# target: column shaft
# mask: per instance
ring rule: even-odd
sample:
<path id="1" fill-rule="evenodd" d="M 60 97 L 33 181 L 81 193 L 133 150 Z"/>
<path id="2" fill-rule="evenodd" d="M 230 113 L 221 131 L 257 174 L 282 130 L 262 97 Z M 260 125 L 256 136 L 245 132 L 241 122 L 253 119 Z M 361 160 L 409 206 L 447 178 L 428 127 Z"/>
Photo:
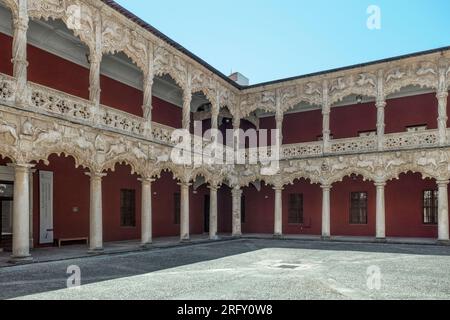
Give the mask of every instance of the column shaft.
<path id="1" fill-rule="evenodd" d="M 330 198 L 331 186 L 327 185 L 323 185 L 322 188 L 323 195 L 322 204 L 322 237 L 326 239 L 330 238 L 331 234 L 330 219 Z"/>
<path id="2" fill-rule="evenodd" d="M 386 238 L 385 223 L 385 187 L 386 183 L 384 182 L 380 182 L 375 184 L 376 188 L 376 238 L 382 240 Z"/>
<path id="3" fill-rule="evenodd" d="M 443 181 L 438 181 L 438 194 L 439 192 L 438 199 L 438 229 L 439 241 L 449 242 L 449 220 L 448 197 L 448 186 L 449 180 L 445 180 Z"/>
<path id="4" fill-rule="evenodd" d="M 447 142 L 447 122 L 448 118 L 447 111 L 447 104 L 448 92 L 446 91 L 437 94 L 438 104 L 438 122 L 439 144 L 444 146 Z"/>
<path id="5" fill-rule="evenodd" d="M 242 224 L 241 215 L 241 203 L 242 191 L 239 186 L 232 189 L 232 236 L 235 237 L 241 237 L 242 235 L 242 227 L 241 229 Z"/>
<path id="6" fill-rule="evenodd" d="M 189 186 L 191 186 L 187 183 L 181 183 L 180 186 L 181 192 L 180 207 L 181 205 L 180 216 L 180 240 L 183 241 L 189 241 L 190 239 L 189 210 Z"/>
<path id="7" fill-rule="evenodd" d="M 31 165 L 25 164 L 14 165 L 15 171 L 14 190 L 13 213 L 13 226 L 12 259 L 25 259 L 30 257 L 30 221 L 29 217 L 30 211 L 30 189 L 29 178 Z"/>
<path id="8" fill-rule="evenodd" d="M 152 179 L 141 179 L 142 188 L 142 192 L 141 201 L 142 201 L 141 208 L 141 244 L 144 246 L 152 243 L 152 198 L 151 187 Z"/>
<path id="9" fill-rule="evenodd" d="M 25 106 L 27 103 L 27 69 L 28 65 L 27 56 L 27 33 L 29 20 L 28 13 L 28 7 L 27 0 L 18 0 L 18 10 L 16 19 L 13 22 L 14 30 L 12 51 L 13 59 L 12 58 L 13 66 L 13 76 L 15 77 L 17 85 L 15 95 L 16 93 L 16 104 L 19 106 Z"/>
<path id="10" fill-rule="evenodd" d="M 274 226 L 274 237 L 281 237 L 283 233 L 282 230 L 282 192 L 283 188 L 281 187 L 276 187 L 274 188 L 275 192 L 275 207 Z"/>
<path id="11" fill-rule="evenodd" d="M 89 247 L 90 251 L 99 251 L 103 250 L 103 235 L 102 212 L 102 178 L 106 175 L 101 173 L 87 173 L 88 176 L 90 176 L 90 232 Z"/>
<path id="12" fill-rule="evenodd" d="M 209 229 L 210 239 L 215 241 L 218 237 L 217 232 L 218 234 L 218 218 L 217 197 L 217 187 L 210 186 L 210 206 Z"/>
<path id="13" fill-rule="evenodd" d="M 376 105 L 377 111 L 377 140 L 378 150 L 381 151 L 384 149 L 384 145 L 385 125 L 385 111 L 386 103 L 383 99 L 382 101 L 378 101 Z"/>

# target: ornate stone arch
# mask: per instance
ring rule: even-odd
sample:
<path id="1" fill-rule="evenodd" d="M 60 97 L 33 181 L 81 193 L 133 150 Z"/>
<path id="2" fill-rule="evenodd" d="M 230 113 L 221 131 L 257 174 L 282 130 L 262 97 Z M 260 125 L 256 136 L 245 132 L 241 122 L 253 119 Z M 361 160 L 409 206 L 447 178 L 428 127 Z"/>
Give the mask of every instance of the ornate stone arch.
<path id="1" fill-rule="evenodd" d="M 434 90 L 438 89 L 439 76 L 438 65 L 436 62 L 423 60 L 418 62 L 392 66 L 388 71 L 384 73 L 384 92 L 385 96 L 388 96 L 398 92 L 403 88 L 410 86 L 418 86 L 421 88 L 426 88 Z"/>
<path id="2" fill-rule="evenodd" d="M 17 19 L 18 13 L 18 1 L 16 0 L 0 0 L 0 4 L 3 4 L 6 8 L 10 10 L 13 20 L 16 19 Z"/>
<path id="3" fill-rule="evenodd" d="M 351 74 L 352 75 L 342 76 L 329 80 L 329 101 L 330 105 L 332 105 L 340 102 L 346 97 L 353 95 L 363 96 L 376 98 L 377 94 L 377 77 L 374 73 L 366 72 L 365 73 Z"/>
<path id="4" fill-rule="evenodd" d="M 52 1 L 44 0 L 28 0 L 28 13 L 30 18 L 38 20 L 42 19 L 46 21 L 50 19 L 63 21 L 67 28 L 73 31 L 76 36 L 92 51 L 95 47 L 95 24 L 98 23 L 98 13 L 96 9 L 84 2 L 76 0 L 56 0 Z"/>

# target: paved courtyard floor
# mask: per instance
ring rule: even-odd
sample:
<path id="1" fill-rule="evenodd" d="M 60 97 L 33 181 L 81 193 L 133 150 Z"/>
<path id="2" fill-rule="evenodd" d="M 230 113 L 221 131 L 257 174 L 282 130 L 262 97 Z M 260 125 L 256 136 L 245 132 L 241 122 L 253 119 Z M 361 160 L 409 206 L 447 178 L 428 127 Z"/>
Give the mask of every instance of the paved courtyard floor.
<path id="1" fill-rule="evenodd" d="M 31 264 L 0 269 L 0 298 L 41 299 L 250 299 L 450 299 L 450 247 L 422 245 L 350 243 L 285 240 L 242 239 L 215 243 L 202 243 L 189 246 L 159 249 L 150 251 L 98 256 L 87 258 Z M 67 269 L 71 266 L 79 266 L 81 273 L 81 287 L 77 289 L 67 289 Z"/>

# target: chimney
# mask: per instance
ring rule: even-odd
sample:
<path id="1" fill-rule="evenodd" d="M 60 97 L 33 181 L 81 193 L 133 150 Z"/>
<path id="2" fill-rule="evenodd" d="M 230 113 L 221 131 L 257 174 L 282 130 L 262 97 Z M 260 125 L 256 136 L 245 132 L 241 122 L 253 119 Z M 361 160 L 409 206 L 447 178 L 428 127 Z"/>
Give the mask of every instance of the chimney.
<path id="1" fill-rule="evenodd" d="M 230 79 L 234 81 L 238 84 L 242 86 L 249 86 L 249 79 L 240 73 L 239 72 L 235 72 L 229 76 Z"/>

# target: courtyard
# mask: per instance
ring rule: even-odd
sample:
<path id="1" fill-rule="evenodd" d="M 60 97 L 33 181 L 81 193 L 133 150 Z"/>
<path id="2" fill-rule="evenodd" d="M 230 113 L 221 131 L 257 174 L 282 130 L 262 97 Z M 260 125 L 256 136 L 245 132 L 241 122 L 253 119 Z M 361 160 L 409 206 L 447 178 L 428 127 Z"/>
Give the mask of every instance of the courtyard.
<path id="1" fill-rule="evenodd" d="M 111 254 L 82 258 L 0 268 L 0 299 L 184 299 L 188 300 L 243 299 L 289 299 L 450 299 L 450 247 L 446 246 L 402 244 L 381 244 L 259 239 L 242 239 L 211 243 L 199 243 L 186 246 L 162 248 L 139 252 Z M 80 270 L 81 288 L 67 288 L 73 269 Z"/>

